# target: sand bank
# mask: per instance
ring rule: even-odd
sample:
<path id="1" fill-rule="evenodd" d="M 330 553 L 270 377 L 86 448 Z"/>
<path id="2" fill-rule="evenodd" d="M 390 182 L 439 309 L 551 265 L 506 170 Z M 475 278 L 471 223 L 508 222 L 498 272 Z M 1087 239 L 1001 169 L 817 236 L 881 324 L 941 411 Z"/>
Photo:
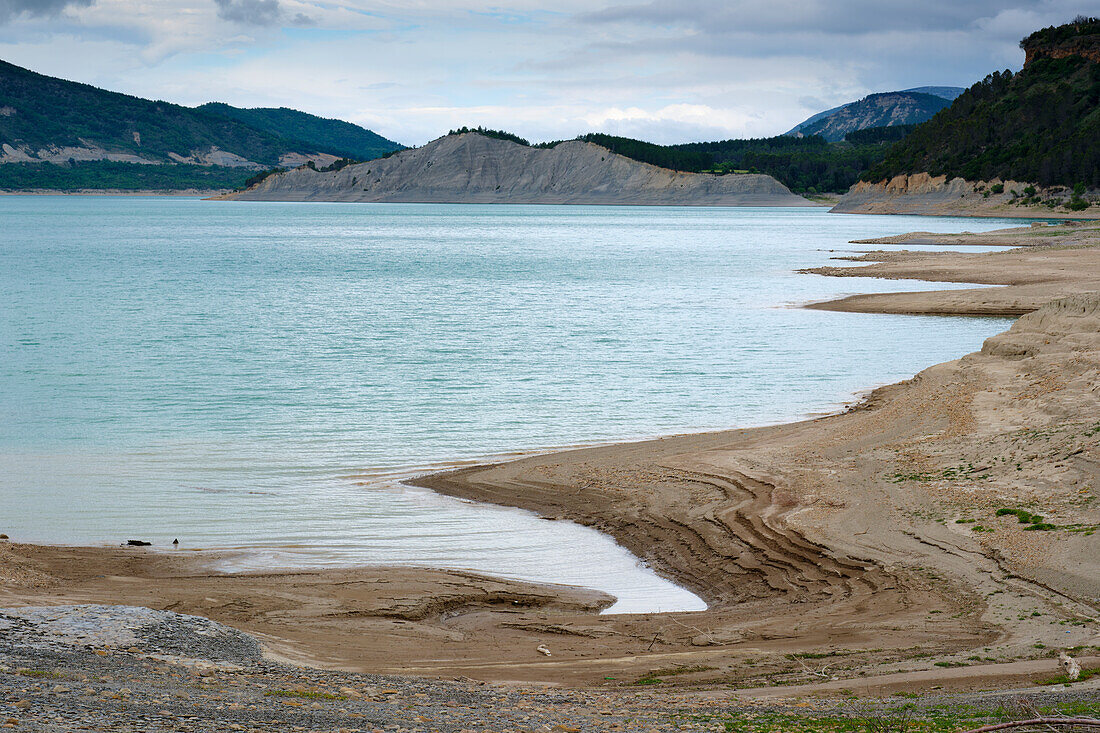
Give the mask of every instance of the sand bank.
<path id="1" fill-rule="evenodd" d="M 1053 299 L 1069 295 L 1100 292 L 1100 227 L 1094 224 L 1063 225 L 1056 226 L 1016 228 L 979 234 L 943 235 L 922 232 L 875 240 L 858 240 L 858 244 L 909 244 L 959 246 L 975 245 L 1012 246 L 1020 249 L 986 253 L 970 253 L 915 251 L 873 251 L 858 256 L 837 258 L 874 264 L 855 266 L 829 266 L 806 269 L 802 272 L 839 277 L 870 277 L 997 285 L 1001 287 L 960 290 L 858 295 L 809 306 L 822 309 L 855 312 L 951 315 L 1018 316 L 1032 312 Z"/>

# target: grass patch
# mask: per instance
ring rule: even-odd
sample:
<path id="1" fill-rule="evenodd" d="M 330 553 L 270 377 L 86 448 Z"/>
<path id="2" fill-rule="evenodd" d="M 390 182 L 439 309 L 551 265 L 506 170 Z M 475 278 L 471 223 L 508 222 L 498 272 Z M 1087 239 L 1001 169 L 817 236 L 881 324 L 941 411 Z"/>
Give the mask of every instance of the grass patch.
<path id="1" fill-rule="evenodd" d="M 996 516 L 999 517 L 1012 515 L 1017 517 L 1020 523 L 1042 523 L 1044 518 L 1043 515 L 1033 514 L 1023 509 L 1003 507 L 996 510 Z"/>
<path id="2" fill-rule="evenodd" d="M 287 690 L 269 690 L 264 693 L 264 697 L 281 697 L 298 698 L 316 700 L 346 700 L 347 696 L 336 695 L 328 693 L 307 691 Z"/>
<path id="3" fill-rule="evenodd" d="M 697 665 L 693 666 L 682 666 L 664 669 L 654 670 L 645 677 L 656 679 L 658 682 L 660 677 L 682 675 L 717 670 L 717 667 L 702 665 Z"/>
<path id="4" fill-rule="evenodd" d="M 55 671 L 28 669 L 21 669 L 16 670 L 16 674 L 23 676 L 34 678 L 57 679 L 64 678 L 61 673 Z"/>
<path id="5" fill-rule="evenodd" d="M 1100 675 L 1100 668 L 1089 668 L 1087 669 L 1082 669 L 1079 677 L 1075 680 L 1070 680 L 1067 675 L 1063 674 L 1046 680 L 1039 680 L 1035 684 L 1044 685 L 1057 685 L 1062 684 L 1069 685 L 1078 682 L 1083 682 L 1093 677 Z"/>
<path id="6" fill-rule="evenodd" d="M 827 652 L 812 652 L 794 653 L 786 654 L 785 657 L 790 660 L 811 659 L 820 659 L 851 654 L 851 652 L 837 651 L 829 651 Z"/>
<path id="7" fill-rule="evenodd" d="M 663 683 L 663 680 L 652 676 L 647 675 L 636 680 L 631 684 L 638 685 L 650 685 L 659 684 Z"/>
<path id="8" fill-rule="evenodd" d="M 933 666 L 944 668 L 953 668 L 964 667 L 968 666 L 965 662 L 945 661 L 941 661 L 939 662 L 935 662 Z"/>
<path id="9" fill-rule="evenodd" d="M 858 703 L 846 705 L 844 711 L 825 714 L 733 711 L 670 716 L 674 725 L 683 723 L 704 724 L 707 730 L 717 729 L 733 733 L 882 733 L 955 733 L 960 730 L 1030 716 L 1037 712 L 1042 715 L 1094 716 L 1100 713 L 1100 701 L 1089 700 L 1054 704 L 1025 711 L 1000 706 L 950 705 L 922 706 L 918 703 L 908 702 L 879 709 Z M 922 697 L 916 693 L 902 692 L 892 697 L 915 700 Z"/>

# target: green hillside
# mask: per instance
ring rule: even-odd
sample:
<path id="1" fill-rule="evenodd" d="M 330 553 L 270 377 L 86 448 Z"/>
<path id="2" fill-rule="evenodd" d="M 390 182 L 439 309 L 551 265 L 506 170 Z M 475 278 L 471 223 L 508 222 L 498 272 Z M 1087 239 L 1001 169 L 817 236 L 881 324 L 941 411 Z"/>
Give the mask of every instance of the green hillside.
<path id="1" fill-rule="evenodd" d="M 1043 186 L 1084 184 L 1090 187 L 1100 187 L 1100 64 L 1077 54 L 1060 57 L 1045 55 L 1033 37 L 1024 40 L 1031 60 L 1017 75 L 1008 71 L 995 73 L 970 88 L 952 104 L 888 151 L 884 159 L 861 177 L 865 180 L 878 181 L 904 173 L 924 172 L 975 181 L 999 178 L 1029 182 Z M 1039 33 L 1057 39 L 1063 49 L 1070 38 L 1077 40 L 1073 47 L 1084 52 L 1100 49 L 1100 35 L 1072 35 L 1054 28 Z"/>
<path id="2" fill-rule="evenodd" d="M 34 150 L 55 146 L 85 147 L 91 144 L 112 152 L 131 153 L 149 160 L 170 163 L 169 151 L 186 157 L 192 150 L 216 147 L 264 165 L 274 165 L 288 147 L 283 139 L 228 119 L 165 102 L 147 100 L 43 75 L 0 61 L 0 106 L 11 111 L 0 116 L 0 142 Z"/>
<path id="3" fill-rule="evenodd" d="M 109 188 L 132 189 L 221 188 L 239 186 L 258 169 L 277 166 L 285 154 L 315 155 L 322 153 L 341 157 L 372 158 L 401 147 L 363 128 L 290 110 L 237 110 L 226 105 L 213 105 L 214 109 L 194 109 L 162 101 L 153 101 L 48 76 L 0 60 L 0 142 L 16 152 L 0 163 L 0 187 L 9 190 L 37 188 Z M 191 162 L 197 153 L 199 159 L 192 162 L 218 165 L 177 165 L 179 161 Z M 237 117 L 253 117 L 255 125 Z"/>
<path id="4" fill-rule="evenodd" d="M 288 108 L 240 108 L 221 103 L 208 103 L 195 108 L 201 112 L 237 121 L 290 142 L 301 144 L 305 141 L 312 145 L 322 147 L 327 151 L 358 160 L 371 160 L 404 147 L 358 125 L 339 120 L 323 118 Z"/>
<path id="5" fill-rule="evenodd" d="M 868 131 L 867 141 L 832 143 L 819 136 L 797 137 L 783 135 L 770 138 L 693 143 L 665 146 L 610 135 L 590 134 L 581 138 L 633 159 L 676 170 L 725 174 L 738 171 L 761 172 L 772 176 L 797 193 L 843 192 L 858 180 L 861 172 L 880 161 L 891 143 L 909 127 L 890 133 Z"/>

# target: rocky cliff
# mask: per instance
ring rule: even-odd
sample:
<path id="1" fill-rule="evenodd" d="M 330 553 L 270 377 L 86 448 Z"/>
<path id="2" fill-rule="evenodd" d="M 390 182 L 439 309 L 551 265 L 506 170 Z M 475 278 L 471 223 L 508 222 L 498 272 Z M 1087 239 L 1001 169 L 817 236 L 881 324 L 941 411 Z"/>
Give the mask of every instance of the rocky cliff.
<path id="1" fill-rule="evenodd" d="M 1057 59 L 1078 56 L 1094 62 L 1100 62 L 1100 18 L 1079 16 L 1071 23 L 1056 27 L 1049 27 L 1035 32 L 1021 41 L 1020 46 L 1026 53 L 1025 68 L 1041 58 Z"/>
<path id="2" fill-rule="evenodd" d="M 876 183 L 860 181 L 849 190 L 831 211 L 835 213 L 888 214 L 1022 218 L 1100 218 L 1100 207 L 1091 206 L 1081 211 L 1069 210 L 1063 205 L 1071 201 L 1072 194 L 1061 186 L 1043 189 L 1012 180 L 967 181 L 960 177 L 932 176 L 926 172 L 909 175 L 901 175 Z"/>
<path id="3" fill-rule="evenodd" d="M 678 172 L 635 161 L 588 142 L 567 141 L 550 148 L 536 148 L 472 133 L 445 136 L 421 148 L 400 152 L 389 157 L 330 171 L 301 167 L 271 176 L 246 190 L 229 194 L 225 198 L 247 200 L 377 202 L 689 205 L 712 206 L 809 206 L 814 204 L 794 194 L 773 177 L 757 174 L 716 175 Z"/>

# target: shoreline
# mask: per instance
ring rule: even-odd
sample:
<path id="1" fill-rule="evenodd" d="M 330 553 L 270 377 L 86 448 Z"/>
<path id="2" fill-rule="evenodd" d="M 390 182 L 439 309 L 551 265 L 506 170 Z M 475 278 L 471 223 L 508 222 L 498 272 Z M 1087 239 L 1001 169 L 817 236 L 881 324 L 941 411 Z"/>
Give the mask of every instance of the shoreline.
<path id="1" fill-rule="evenodd" d="M 128 197 L 145 197 L 156 196 L 163 197 L 208 198 L 222 195 L 228 192 L 228 189 L 222 189 L 200 190 L 196 189 L 168 190 L 155 189 L 143 190 L 102 189 L 57 190 L 51 189 L 40 190 L 0 190 L 0 196 L 95 196 Z"/>
<path id="2" fill-rule="evenodd" d="M 1100 569 L 1094 532 L 1060 528 L 1100 525 L 1096 502 L 1060 487 L 1088 488 L 1097 453 L 1088 415 L 1100 414 L 1091 391 L 1100 357 L 1093 317 L 1099 311 L 1100 251 L 1091 244 L 1066 244 L 1058 231 L 1047 247 L 988 253 L 894 253 L 877 264 L 899 278 L 944 279 L 953 272 L 969 283 L 980 268 L 988 280 L 1005 279 L 991 305 L 1006 316 L 1008 304 L 1078 294 L 1022 319 L 975 354 L 929 368 L 912 379 L 879 388 L 841 413 L 791 423 L 574 448 L 424 476 L 412 483 L 449 495 L 534 511 L 549 519 L 569 519 L 606 533 L 661 574 L 704 598 L 711 608 L 690 614 L 596 615 L 595 602 L 562 590 L 555 601 L 533 601 L 529 584 L 417 569 L 398 582 L 360 570 L 205 575 L 186 563 L 174 568 L 134 550 L 8 546 L 32 557 L 4 564 L 45 575 L 41 588 L 4 586 L 2 597 L 20 602 L 149 602 L 254 630 L 291 658 L 329 668 L 617 687 L 661 673 L 678 686 L 809 683 L 820 677 L 801 660 L 822 657 L 849 686 L 889 675 L 928 672 L 918 685 L 968 689 L 1010 683 L 994 665 L 1049 659 L 1049 650 L 1096 643 Z M 1022 522 L 995 514 L 1004 505 L 1036 507 L 1056 529 L 1030 533 Z M 382 587 L 424 611 L 402 619 L 370 605 L 370 594 Z M 273 599 L 267 583 L 292 584 L 315 611 L 294 615 Z M 946 313 L 969 304 L 952 290 L 856 297 L 922 297 Z M 1056 468 L 1048 459 L 1007 460 L 1043 449 L 1069 455 Z M 842 276 L 884 276 L 868 268 L 835 269 Z M 85 558 L 86 572 L 73 574 L 73 552 Z M 540 642 L 554 652 L 550 659 L 534 651 Z"/>

